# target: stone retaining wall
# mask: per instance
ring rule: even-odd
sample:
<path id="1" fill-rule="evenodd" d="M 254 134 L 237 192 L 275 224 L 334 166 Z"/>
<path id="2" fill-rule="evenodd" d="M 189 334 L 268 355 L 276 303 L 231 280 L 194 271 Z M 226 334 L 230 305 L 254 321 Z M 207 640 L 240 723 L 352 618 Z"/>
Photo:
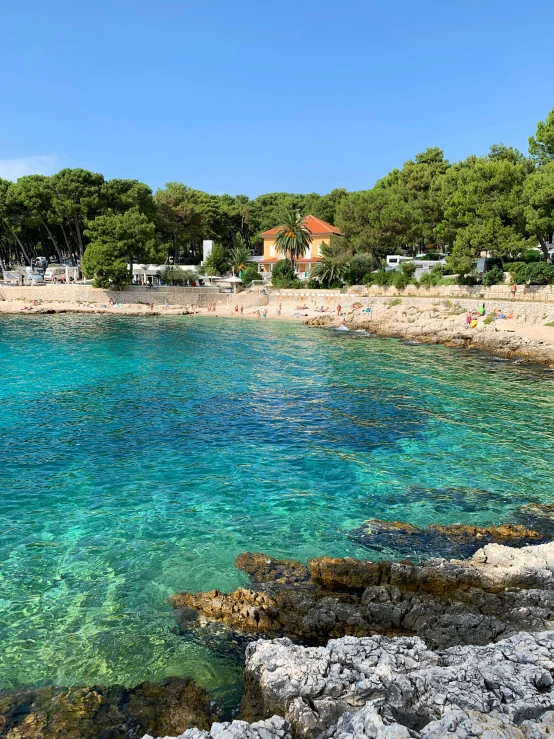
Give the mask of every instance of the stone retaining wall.
<path id="1" fill-rule="evenodd" d="M 0 300 L 19 300 L 24 301 L 39 300 L 47 302 L 76 302 L 102 304 L 107 304 L 111 297 L 115 303 L 135 304 L 139 303 L 160 305 L 165 303 L 166 299 L 171 305 L 186 305 L 195 304 L 202 307 L 214 302 L 221 304 L 252 304 L 253 296 L 247 293 L 220 293 L 217 287 L 192 288 L 174 287 L 163 287 L 148 289 L 133 286 L 121 291 L 111 291 L 93 287 L 89 285 L 56 285 L 21 287 L 0 287 Z"/>
<path id="2" fill-rule="evenodd" d="M 480 285 L 472 286 L 466 286 L 452 285 L 427 288 L 410 285 L 402 291 L 390 286 L 385 287 L 371 286 L 353 286 L 347 290 L 317 290 L 303 289 L 281 290 L 269 288 L 272 297 L 292 298 L 301 300 L 303 298 L 319 301 L 319 299 L 331 298 L 344 300 L 349 297 L 378 297 L 459 298 L 491 300 L 510 300 L 510 285 L 498 285 L 486 287 Z M 528 301 L 554 303 L 554 285 L 529 285 L 517 287 L 516 302 Z"/>

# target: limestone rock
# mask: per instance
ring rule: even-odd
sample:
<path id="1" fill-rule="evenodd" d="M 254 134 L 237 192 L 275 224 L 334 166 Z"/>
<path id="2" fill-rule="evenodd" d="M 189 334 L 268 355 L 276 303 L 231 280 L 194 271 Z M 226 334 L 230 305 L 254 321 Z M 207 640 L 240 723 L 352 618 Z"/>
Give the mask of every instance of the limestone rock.
<path id="1" fill-rule="evenodd" d="M 237 721 L 221 723 L 214 723 L 209 731 L 203 731 L 196 729 L 190 729 L 176 737 L 166 737 L 162 739 L 292 739 L 290 725 L 279 716 L 274 716 L 269 719 L 251 724 L 243 721 Z M 153 739 L 153 737 L 146 735 L 142 739 Z"/>
<path id="2" fill-rule="evenodd" d="M 540 716 L 554 709 L 554 631 L 537 634 L 518 634 L 499 643 L 483 647 L 463 646 L 435 652 L 428 650 L 422 640 L 416 637 L 391 639 L 380 636 L 358 639 L 350 637 L 330 641 L 327 647 L 300 647 L 285 639 L 253 642 L 248 648 L 245 675 L 245 694 L 242 705 L 242 716 L 253 721 L 260 715 L 279 714 L 290 722 L 294 737 L 305 739 L 322 736 L 348 737 L 348 725 L 373 726 L 371 736 L 411 736 L 441 736 L 431 733 L 432 722 L 445 720 L 447 711 L 456 710 L 503 717 L 505 723 L 536 722 Z M 463 718 L 450 716 L 450 725 L 457 726 L 477 721 L 476 715 L 468 714 Z M 369 709 L 361 716 L 344 717 L 346 713 L 354 713 L 371 701 L 375 710 Z M 387 730 L 395 723 L 406 729 L 404 733 L 391 734 L 374 732 Z M 470 734 L 450 732 L 455 736 L 466 736 Z"/>
<path id="3" fill-rule="evenodd" d="M 169 599 L 184 619 L 197 612 L 211 621 L 226 623 L 238 632 L 292 637 L 311 645 L 325 644 L 328 639 L 350 636 L 419 634 L 433 648 L 470 644 L 484 645 L 520 631 L 538 631 L 552 628 L 554 624 L 554 543 L 516 549 L 496 544 L 488 544 L 467 561 L 435 559 L 422 563 L 381 561 L 375 562 L 350 559 L 318 558 L 309 563 L 311 582 L 264 582 L 259 589 L 240 588 L 232 593 L 211 592 L 178 594 Z M 281 578 L 281 567 L 272 561 L 270 569 L 257 576 Z"/>
<path id="4" fill-rule="evenodd" d="M 238 556 L 235 561 L 235 566 L 248 574 L 252 583 L 265 583 L 270 582 L 274 584 L 295 584 L 308 583 L 310 579 L 310 574 L 308 568 L 304 565 L 294 560 L 278 560 L 262 553 L 254 553 L 246 552 Z"/>

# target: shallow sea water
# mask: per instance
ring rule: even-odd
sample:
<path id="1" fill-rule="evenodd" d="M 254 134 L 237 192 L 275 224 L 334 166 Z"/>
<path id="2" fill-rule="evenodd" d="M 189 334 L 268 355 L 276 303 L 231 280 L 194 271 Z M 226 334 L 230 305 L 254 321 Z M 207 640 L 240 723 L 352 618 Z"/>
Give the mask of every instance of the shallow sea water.
<path id="1" fill-rule="evenodd" d="M 0 688 L 47 684 L 122 683 L 129 686 L 171 675 L 190 675 L 207 688 L 224 695 L 241 683 L 238 659 L 180 635 L 166 597 L 181 590 L 233 589 L 246 580 L 232 565 L 237 553 L 248 550 L 301 559 L 320 555 L 369 557 L 369 553 L 348 539 L 347 533 L 370 517 L 424 524 L 465 522 L 492 524 L 507 520 L 522 503 L 552 501 L 554 373 L 460 351 L 275 322 L 173 317 L 26 316 L 0 318 Z"/>

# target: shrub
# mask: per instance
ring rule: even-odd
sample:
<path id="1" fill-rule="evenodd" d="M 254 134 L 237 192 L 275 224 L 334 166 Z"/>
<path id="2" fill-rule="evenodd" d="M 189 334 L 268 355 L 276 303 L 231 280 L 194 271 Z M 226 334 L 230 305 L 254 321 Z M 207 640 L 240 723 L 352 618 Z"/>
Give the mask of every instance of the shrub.
<path id="1" fill-rule="evenodd" d="M 383 269 L 381 269 L 374 273 L 373 274 L 373 284 L 380 286 L 389 286 L 392 282 L 392 277 L 394 273 L 391 271 L 389 272 Z"/>
<path id="2" fill-rule="evenodd" d="M 296 279 L 292 265 L 289 259 L 284 259 L 277 262 L 274 266 L 272 271 L 271 280 L 273 286 L 279 288 L 289 288 L 294 286 Z"/>
<path id="3" fill-rule="evenodd" d="M 421 276 L 419 280 L 419 285 L 428 288 L 437 284 L 436 279 L 431 272 L 424 272 Z"/>
<path id="4" fill-rule="evenodd" d="M 396 288 L 400 290 L 406 288 L 410 284 L 411 278 L 406 274 L 402 271 L 392 271 L 392 277 L 391 284 Z"/>
<path id="5" fill-rule="evenodd" d="M 318 280 L 311 278 L 309 278 L 305 283 L 306 287 L 309 289 L 320 289 L 321 286 Z"/>
<path id="6" fill-rule="evenodd" d="M 532 249 L 526 249 L 521 251 L 518 255 L 518 262 L 523 262 L 528 264 L 545 261 L 542 252 L 538 250 Z"/>
<path id="7" fill-rule="evenodd" d="M 348 264 L 347 269 L 344 274 L 344 280 L 348 285 L 359 284 L 366 284 L 365 279 L 374 270 L 374 262 L 371 256 L 365 253 L 360 253 L 352 256 Z"/>
<path id="8" fill-rule="evenodd" d="M 403 263 L 401 266 L 401 273 L 407 277 L 411 280 L 413 278 L 417 268 L 416 264 L 410 263 Z"/>
<path id="9" fill-rule="evenodd" d="M 363 279 L 363 284 L 366 285 L 371 285 L 375 284 L 375 274 L 377 273 L 371 272 L 367 274 L 366 274 Z"/>
<path id="10" fill-rule="evenodd" d="M 522 284 L 526 281 L 524 277 L 524 273 L 526 269 L 527 264 L 523 262 L 512 262 L 505 265 L 506 269 L 510 274 L 510 282 L 518 284 Z"/>
<path id="11" fill-rule="evenodd" d="M 260 274 L 256 265 L 252 263 L 245 265 L 244 270 L 241 270 L 240 276 L 245 286 L 255 280 L 262 280 L 262 275 Z"/>
<path id="12" fill-rule="evenodd" d="M 527 264 L 523 272 L 523 276 L 526 282 L 533 284 L 552 284 L 554 281 L 554 266 L 545 262 L 536 262 Z"/>
<path id="13" fill-rule="evenodd" d="M 502 284 L 504 281 L 504 270 L 500 267 L 494 267 L 486 271 L 483 277 L 483 285 L 488 286 L 499 284 Z"/>

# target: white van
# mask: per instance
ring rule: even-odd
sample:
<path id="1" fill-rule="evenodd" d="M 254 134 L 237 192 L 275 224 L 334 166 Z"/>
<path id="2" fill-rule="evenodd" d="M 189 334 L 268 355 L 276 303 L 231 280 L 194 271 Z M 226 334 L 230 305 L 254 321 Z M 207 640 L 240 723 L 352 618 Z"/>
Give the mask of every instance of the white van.
<path id="1" fill-rule="evenodd" d="M 390 271 L 391 270 L 399 269 L 402 263 L 412 262 L 413 258 L 408 256 L 398 255 L 387 255 L 386 260 L 386 269 Z"/>
<path id="2" fill-rule="evenodd" d="M 51 265 L 46 269 L 44 274 L 44 278 L 46 282 L 50 282 L 58 280 L 62 277 L 66 277 L 66 271 L 65 266 L 55 265 Z"/>

